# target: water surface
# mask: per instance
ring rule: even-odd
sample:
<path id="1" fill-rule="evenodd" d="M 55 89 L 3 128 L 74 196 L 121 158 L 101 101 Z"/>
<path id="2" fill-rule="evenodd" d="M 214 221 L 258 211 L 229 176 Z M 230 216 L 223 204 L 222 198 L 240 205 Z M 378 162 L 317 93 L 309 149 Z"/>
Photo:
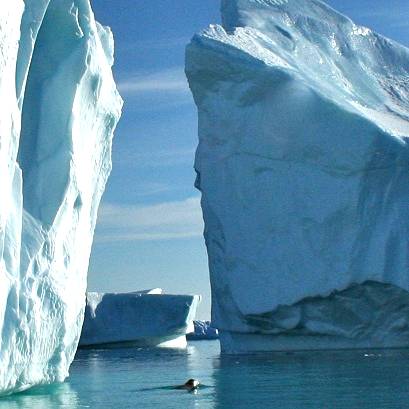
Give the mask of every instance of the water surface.
<path id="1" fill-rule="evenodd" d="M 220 357 L 218 341 L 190 342 L 187 351 L 127 348 L 117 349 L 79 350 L 72 366 L 70 378 L 62 385 L 38 388 L 0 400 L 0 409 L 28 408 L 32 409 L 77 408 L 167 408 L 203 408 L 230 409 L 234 408 L 321 409 L 400 409 L 409 407 L 409 350 L 316 352 L 270 354 L 254 356 Z M 183 383 L 189 378 L 199 379 L 205 386 L 195 394 L 173 389 L 172 386 Z"/>

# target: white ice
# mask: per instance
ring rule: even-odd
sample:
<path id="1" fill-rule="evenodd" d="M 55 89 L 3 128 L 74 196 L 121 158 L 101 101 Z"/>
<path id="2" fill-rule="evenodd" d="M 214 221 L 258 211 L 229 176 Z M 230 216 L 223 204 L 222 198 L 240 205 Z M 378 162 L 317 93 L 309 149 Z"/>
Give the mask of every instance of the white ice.
<path id="1" fill-rule="evenodd" d="M 0 10 L 0 96 L 2 103 L 0 119 L 0 292 L 0 394 L 22 390 L 34 385 L 65 380 L 75 353 L 80 334 L 84 314 L 87 269 L 99 202 L 111 169 L 111 145 L 114 128 L 120 116 L 122 102 L 115 85 L 111 71 L 113 60 L 113 41 L 111 31 L 96 22 L 88 0 L 16 0 L 2 3 Z"/>

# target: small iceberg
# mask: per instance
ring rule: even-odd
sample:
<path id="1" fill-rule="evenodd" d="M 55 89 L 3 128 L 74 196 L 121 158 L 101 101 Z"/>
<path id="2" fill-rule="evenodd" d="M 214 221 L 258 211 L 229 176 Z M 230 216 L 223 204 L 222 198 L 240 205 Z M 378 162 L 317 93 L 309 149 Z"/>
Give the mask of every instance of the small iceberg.
<path id="1" fill-rule="evenodd" d="M 193 322 L 194 326 L 194 331 L 190 333 L 187 334 L 187 339 L 190 340 L 196 341 L 197 340 L 214 340 L 219 338 L 218 329 L 214 328 L 211 323 L 210 321 L 204 321 L 196 320 Z"/>
<path id="2" fill-rule="evenodd" d="M 85 312 L 85 316 L 79 347 L 86 347 L 98 345 L 125 344 L 137 346 L 184 348 L 187 344 L 186 339 L 186 334 L 194 330 L 193 321 L 195 317 L 197 307 L 201 299 L 200 295 L 177 295 L 163 294 L 162 289 L 157 289 L 126 293 L 110 293 L 88 292 Z"/>

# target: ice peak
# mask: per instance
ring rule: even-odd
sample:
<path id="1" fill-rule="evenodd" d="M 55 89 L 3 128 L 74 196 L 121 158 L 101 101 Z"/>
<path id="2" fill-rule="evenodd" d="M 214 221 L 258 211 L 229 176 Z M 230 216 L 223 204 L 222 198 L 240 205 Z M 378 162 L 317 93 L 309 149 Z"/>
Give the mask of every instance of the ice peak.
<path id="1" fill-rule="evenodd" d="M 364 27 L 354 24 L 350 19 L 318 0 L 222 0 L 222 15 L 223 27 L 229 39 L 224 43 L 230 43 L 266 64 L 277 68 L 285 67 L 292 77 L 297 76 L 314 91 L 327 98 L 334 99 L 341 105 L 366 117 L 371 110 L 383 111 L 387 120 L 372 117 L 380 126 L 396 135 L 405 136 L 409 130 L 402 122 L 408 119 L 409 95 L 405 84 L 409 74 L 409 53 L 408 49 Z"/>
<path id="2" fill-rule="evenodd" d="M 232 30 L 236 27 L 248 26 L 258 28 L 268 26 L 272 26 L 280 22 L 288 23 L 291 19 L 294 23 L 300 17 L 316 20 L 317 23 L 327 24 L 332 22 L 352 24 L 351 20 L 346 17 L 319 0 L 222 0 L 221 10 L 224 27 L 228 30 Z M 326 19 L 321 19 L 325 13 Z"/>

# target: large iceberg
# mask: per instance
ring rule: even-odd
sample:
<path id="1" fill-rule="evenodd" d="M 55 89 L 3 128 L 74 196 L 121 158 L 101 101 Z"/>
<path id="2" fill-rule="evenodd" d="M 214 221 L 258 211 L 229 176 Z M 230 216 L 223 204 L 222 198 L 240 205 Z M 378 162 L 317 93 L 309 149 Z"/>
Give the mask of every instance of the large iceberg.
<path id="1" fill-rule="evenodd" d="M 163 294 L 161 289 L 126 293 L 105 293 L 91 292 L 87 293 L 87 302 L 83 327 L 79 345 L 83 347 L 107 344 L 126 344 L 136 346 L 150 346 L 182 348 L 186 347 L 186 334 L 193 331 L 193 321 L 200 298 L 196 295 L 177 295 Z"/>
<path id="2" fill-rule="evenodd" d="M 201 191 L 212 288 L 212 321 L 220 332 L 222 350 L 228 352 L 271 350 L 409 346 L 409 154 L 409 50 L 399 44 L 356 24 L 319 0 L 222 0 L 222 26 L 214 25 L 194 36 L 187 48 L 186 73 L 198 108 L 199 122 L 199 144 L 196 155 L 197 186 Z"/>
<path id="3" fill-rule="evenodd" d="M 111 166 L 111 144 L 113 132 L 120 115 L 122 102 L 112 77 L 113 41 L 111 31 L 96 22 L 88 0 L 5 0 L 0 7 L 0 96 L 2 103 L 0 118 L 0 335 L 0 394 L 26 389 L 32 385 L 64 380 L 78 344 L 84 314 L 87 269 L 98 207 Z"/>

